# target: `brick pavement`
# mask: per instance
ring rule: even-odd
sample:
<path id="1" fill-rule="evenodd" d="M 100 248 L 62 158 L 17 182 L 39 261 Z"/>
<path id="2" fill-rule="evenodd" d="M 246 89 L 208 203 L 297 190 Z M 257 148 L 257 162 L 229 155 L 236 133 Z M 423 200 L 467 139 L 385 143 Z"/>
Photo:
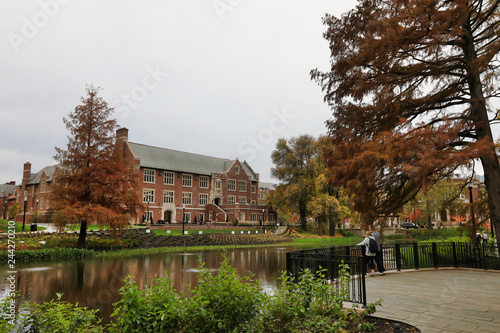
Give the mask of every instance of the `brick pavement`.
<path id="1" fill-rule="evenodd" d="M 500 308 L 498 304 L 500 297 L 500 271 L 469 269 L 452 269 L 442 268 L 436 269 L 411 270 L 399 272 L 390 271 L 384 276 L 366 277 L 368 303 L 383 299 L 382 306 L 377 309 L 375 316 L 406 322 L 419 328 L 423 333 L 492 332 L 500 332 Z"/>

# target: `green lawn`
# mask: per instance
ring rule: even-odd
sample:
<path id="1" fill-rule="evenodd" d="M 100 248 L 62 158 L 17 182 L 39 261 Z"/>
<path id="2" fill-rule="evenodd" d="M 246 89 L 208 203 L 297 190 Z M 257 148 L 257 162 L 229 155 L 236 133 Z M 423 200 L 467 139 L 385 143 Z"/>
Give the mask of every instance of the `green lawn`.
<path id="1" fill-rule="evenodd" d="M 0 219 L 0 229 L 2 233 L 8 233 L 9 227 L 8 220 L 2 219 Z M 15 223 L 15 232 L 22 232 L 22 223 Z M 25 232 L 30 232 L 30 224 L 25 224 Z M 40 231 L 47 229 L 44 227 L 38 227 L 37 230 Z"/>
<path id="2" fill-rule="evenodd" d="M 240 234 L 241 230 L 219 229 L 202 229 L 198 230 L 194 229 L 189 229 L 191 230 L 186 230 L 190 234 L 199 234 L 199 231 L 202 231 L 204 235 L 205 234 L 231 234 L 233 230 L 236 234 Z M 176 230 L 171 230 L 169 234 L 166 230 L 154 230 L 154 233 L 158 235 L 182 235 L 182 230 Z M 251 233 L 251 234 L 255 234 L 258 229 L 252 229 L 250 230 L 244 230 L 243 233 L 248 235 L 248 231 L 252 232 Z M 262 234 L 262 230 L 259 230 L 259 234 Z"/>

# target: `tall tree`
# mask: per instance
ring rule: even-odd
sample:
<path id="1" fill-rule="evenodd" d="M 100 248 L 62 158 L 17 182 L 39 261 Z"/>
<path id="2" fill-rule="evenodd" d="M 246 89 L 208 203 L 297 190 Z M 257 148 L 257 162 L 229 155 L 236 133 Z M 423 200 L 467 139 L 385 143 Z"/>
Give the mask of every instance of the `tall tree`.
<path id="1" fill-rule="evenodd" d="M 494 114 L 490 118 L 490 100 L 499 97 L 498 74 L 500 43 L 499 33 L 500 29 L 499 0 L 359 0 L 357 7 L 339 18 L 329 15 L 324 18 L 327 30 L 324 36 L 330 42 L 331 67 L 328 73 L 313 69 L 312 76 L 323 88 L 326 100 L 332 108 L 334 117 L 328 124 L 337 151 L 330 154 L 328 161 L 334 179 L 343 181 L 352 190 L 356 188 L 368 193 L 357 200 L 358 207 L 364 201 L 370 208 L 367 215 L 372 218 L 381 210 L 389 210 L 408 202 L 421 188 L 428 189 L 439 179 L 445 177 L 456 167 L 469 164 L 472 159 L 479 158 L 483 167 L 491 214 L 496 228 L 500 231 L 500 167 L 490 125 L 496 118 Z"/>
<path id="2" fill-rule="evenodd" d="M 314 186 L 314 182 L 320 171 L 318 166 L 321 161 L 321 151 L 317 140 L 309 135 L 303 135 L 286 140 L 282 138 L 277 141 L 276 148 L 271 155 L 274 166 L 271 170 L 271 175 L 282 183 L 276 189 L 276 198 L 286 202 L 289 207 L 292 206 L 297 207 L 300 215 L 301 227 L 305 230 L 307 226 L 308 203 L 315 192 Z"/>
<path id="3" fill-rule="evenodd" d="M 85 246 L 87 224 L 93 224 L 106 225 L 115 228 L 125 225 L 129 220 L 131 216 L 135 216 L 139 203 L 138 193 L 134 190 L 135 180 L 132 168 L 126 165 L 119 152 L 115 147 L 115 130 L 117 126 L 116 121 L 111 118 L 113 111 L 102 98 L 98 96 L 100 89 L 89 85 L 86 90 L 87 96 L 81 98 L 81 102 L 69 116 L 63 120 L 69 132 L 68 141 L 66 149 L 55 148 L 57 153 L 55 158 L 59 163 L 58 171 L 52 195 L 52 200 L 55 211 L 53 219 L 57 224 L 80 223 L 79 246 Z"/>

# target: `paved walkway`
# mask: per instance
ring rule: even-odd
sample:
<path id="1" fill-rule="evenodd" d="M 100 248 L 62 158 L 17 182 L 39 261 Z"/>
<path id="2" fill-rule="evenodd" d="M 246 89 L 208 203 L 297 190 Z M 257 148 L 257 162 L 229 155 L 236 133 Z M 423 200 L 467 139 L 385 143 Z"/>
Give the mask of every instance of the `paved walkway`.
<path id="1" fill-rule="evenodd" d="M 500 332 L 500 308 L 498 304 L 500 299 L 500 271 L 464 269 L 450 269 L 442 268 L 438 269 L 411 270 L 400 272 L 389 272 L 384 276 L 366 277 L 368 303 L 383 299 L 382 306 L 377 308 L 375 316 L 401 321 L 417 326 L 423 333 L 490 332 Z"/>

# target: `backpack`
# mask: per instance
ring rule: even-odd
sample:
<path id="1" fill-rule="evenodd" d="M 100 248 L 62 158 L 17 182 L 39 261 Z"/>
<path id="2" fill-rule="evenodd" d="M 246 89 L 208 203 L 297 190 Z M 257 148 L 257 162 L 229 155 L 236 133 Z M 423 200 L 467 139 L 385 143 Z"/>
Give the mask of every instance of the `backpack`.
<path id="1" fill-rule="evenodd" d="M 368 246 L 369 252 L 374 253 L 376 253 L 378 251 L 378 247 L 377 243 L 374 238 L 369 238 L 369 244 Z"/>

